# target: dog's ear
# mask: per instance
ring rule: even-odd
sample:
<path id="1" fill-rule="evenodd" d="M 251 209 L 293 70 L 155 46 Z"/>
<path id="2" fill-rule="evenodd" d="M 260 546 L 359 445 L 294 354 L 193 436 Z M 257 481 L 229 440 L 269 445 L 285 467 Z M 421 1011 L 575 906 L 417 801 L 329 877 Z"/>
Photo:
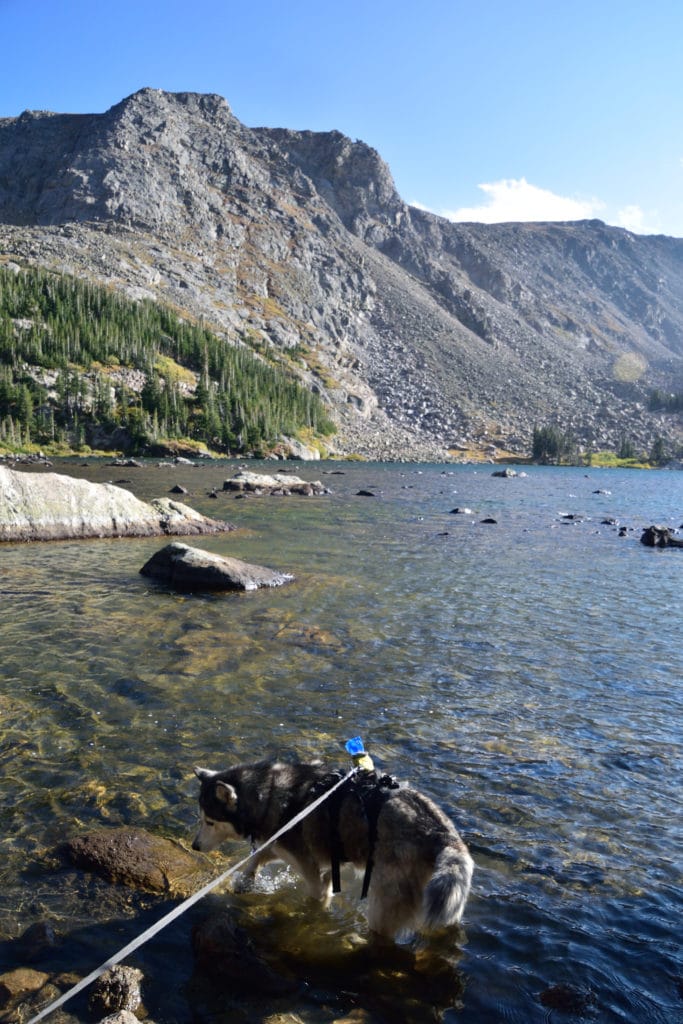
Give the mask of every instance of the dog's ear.
<path id="1" fill-rule="evenodd" d="M 215 788 L 215 794 L 218 801 L 224 803 L 229 810 L 233 810 L 237 804 L 237 792 L 233 786 L 223 781 L 217 781 Z"/>
<path id="2" fill-rule="evenodd" d="M 204 768 L 196 766 L 195 765 L 194 770 L 195 775 L 202 781 L 210 779 L 215 777 L 219 772 Z"/>

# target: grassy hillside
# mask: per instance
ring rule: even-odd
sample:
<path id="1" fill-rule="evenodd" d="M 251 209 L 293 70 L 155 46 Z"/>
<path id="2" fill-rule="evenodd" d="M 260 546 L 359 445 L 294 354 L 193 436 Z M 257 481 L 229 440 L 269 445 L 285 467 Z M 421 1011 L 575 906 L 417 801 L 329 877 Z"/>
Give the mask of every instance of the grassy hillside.
<path id="1" fill-rule="evenodd" d="M 0 446 L 7 448 L 60 445 L 75 448 L 121 449 L 139 454 L 152 444 L 186 438 L 223 452 L 265 451 L 283 435 L 327 435 L 335 431 L 321 400 L 288 375 L 257 356 L 248 346 L 229 343 L 204 328 L 182 321 L 170 310 L 150 301 L 135 302 L 109 290 L 73 278 L 36 270 L 15 271 L 0 267 Z"/>

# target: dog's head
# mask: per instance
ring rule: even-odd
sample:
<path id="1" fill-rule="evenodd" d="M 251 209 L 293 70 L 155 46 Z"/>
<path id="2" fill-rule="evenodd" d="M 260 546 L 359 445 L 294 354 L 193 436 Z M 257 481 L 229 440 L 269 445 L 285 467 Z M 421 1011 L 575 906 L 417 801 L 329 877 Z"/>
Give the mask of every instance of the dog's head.
<path id="1" fill-rule="evenodd" d="M 194 770 L 201 783 L 199 798 L 200 812 L 200 826 L 192 845 L 193 850 L 209 852 L 215 849 L 225 840 L 243 838 L 243 834 L 239 829 L 238 793 L 234 786 L 225 779 L 226 772 L 218 772 L 196 766 Z"/>

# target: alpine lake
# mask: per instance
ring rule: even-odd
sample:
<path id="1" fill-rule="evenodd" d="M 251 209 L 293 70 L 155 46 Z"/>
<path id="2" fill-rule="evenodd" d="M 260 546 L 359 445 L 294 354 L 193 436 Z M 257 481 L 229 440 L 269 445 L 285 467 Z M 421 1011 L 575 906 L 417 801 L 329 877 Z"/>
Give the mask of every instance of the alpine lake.
<path id="1" fill-rule="evenodd" d="M 167 538 L 4 544 L 0 551 L 0 762 L 0 873 L 0 973 L 23 963 L 18 940 L 35 922 L 49 922 L 60 940 L 34 968 L 86 975 L 173 907 L 172 900 L 112 884 L 61 863 L 53 853 L 65 837 L 125 824 L 190 844 L 198 821 L 196 764 L 217 768 L 268 757 L 322 757 L 336 767 L 351 767 L 343 743 L 359 734 L 377 766 L 429 794 L 454 819 L 477 864 L 462 927 L 429 941 L 412 938 L 387 949 L 368 945 L 358 877 L 344 869 L 341 892 L 326 910 L 311 904 L 297 879 L 281 865 L 268 865 L 254 892 L 242 895 L 223 889 L 198 903 L 125 961 L 143 969 L 145 1010 L 156 1024 L 324 1024 L 589 1021 L 664 1024 L 683 1019 L 681 747 L 683 714 L 683 550 L 647 548 L 639 542 L 642 527 L 683 524 L 683 472 L 526 467 L 524 475 L 500 480 L 491 465 L 249 462 L 254 472 L 290 471 L 331 488 L 323 497 L 236 497 L 221 486 L 239 467 L 235 461 L 123 469 L 92 459 L 60 462 L 52 471 L 127 487 L 142 499 L 165 496 L 176 483 L 190 492 L 178 499 L 239 529 L 184 542 L 294 574 L 295 580 L 280 588 L 246 593 L 178 593 L 138 574 Z M 298 983 L 284 997 L 256 984 L 245 991 L 196 974 L 191 947 L 192 926 L 222 905 L 231 907 L 264 961 L 278 971 L 284 960 Z M 234 843 L 211 855 L 216 875 L 248 853 L 248 844 Z M 87 995 L 83 993 L 48 1020 L 88 1020 Z"/>

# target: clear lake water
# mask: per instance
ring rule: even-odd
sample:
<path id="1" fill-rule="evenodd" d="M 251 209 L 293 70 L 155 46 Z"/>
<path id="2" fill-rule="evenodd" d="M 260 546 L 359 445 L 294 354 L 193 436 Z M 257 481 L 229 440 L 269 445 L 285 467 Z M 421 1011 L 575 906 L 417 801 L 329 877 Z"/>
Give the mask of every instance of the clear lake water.
<path id="1" fill-rule="evenodd" d="M 179 594 L 138 574 L 166 538 L 13 544 L 0 547 L 0 843 L 0 973 L 20 962 L 16 940 L 32 923 L 49 920 L 64 941 L 44 968 L 89 972 L 169 908 L 170 901 L 109 884 L 59 864 L 51 854 L 65 836 L 112 824 L 140 827 L 190 844 L 197 817 L 195 763 L 218 768 L 267 756 L 319 756 L 345 767 L 344 740 L 360 734 L 378 766 L 427 792 L 454 818 L 478 865 L 462 928 L 431 946 L 419 940 L 364 960 L 364 925 L 356 878 L 348 876 L 329 910 L 311 907 L 295 877 L 272 867 L 254 894 L 210 896 L 240 906 L 257 945 L 273 963 L 283 950 L 302 987 L 287 997 L 214 992 L 193 973 L 190 928 L 207 908 L 198 907 L 131 957 L 148 978 L 144 1001 L 154 1022 L 363 1021 L 519 1022 L 586 1021 L 666 1024 L 683 1019 L 682 894 L 683 550 L 652 550 L 639 543 L 641 529 L 649 524 L 683 525 L 683 472 L 528 467 L 514 479 L 495 478 L 492 466 L 333 463 L 249 464 L 257 472 L 286 468 L 332 489 L 325 497 L 237 497 L 220 489 L 237 462 L 116 469 L 99 460 L 73 460 L 53 469 L 96 481 L 120 480 L 142 499 L 166 495 L 176 482 L 190 491 L 181 501 L 239 527 L 233 532 L 186 542 L 294 574 L 296 581 L 277 589 L 239 594 Z M 248 851 L 237 843 L 214 856 L 217 872 Z M 550 1004 L 562 985 L 576 1002 L 559 1010 Z M 83 999 L 62 1014 L 88 1019 Z M 629 528 L 624 537 L 605 518 Z"/>

